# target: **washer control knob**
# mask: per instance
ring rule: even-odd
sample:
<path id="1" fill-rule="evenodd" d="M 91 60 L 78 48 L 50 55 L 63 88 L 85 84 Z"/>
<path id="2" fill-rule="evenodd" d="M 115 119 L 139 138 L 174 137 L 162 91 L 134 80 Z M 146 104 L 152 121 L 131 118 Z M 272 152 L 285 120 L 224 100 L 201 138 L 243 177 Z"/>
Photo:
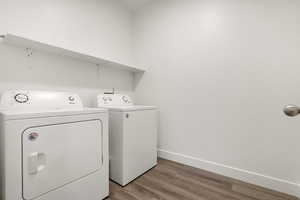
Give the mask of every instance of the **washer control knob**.
<path id="1" fill-rule="evenodd" d="M 128 98 L 126 96 L 122 96 L 122 100 L 126 103 L 128 103 Z"/>
<path id="2" fill-rule="evenodd" d="M 29 98 L 28 95 L 21 93 L 19 93 L 14 96 L 16 102 L 20 103 L 24 103 L 28 102 Z"/>

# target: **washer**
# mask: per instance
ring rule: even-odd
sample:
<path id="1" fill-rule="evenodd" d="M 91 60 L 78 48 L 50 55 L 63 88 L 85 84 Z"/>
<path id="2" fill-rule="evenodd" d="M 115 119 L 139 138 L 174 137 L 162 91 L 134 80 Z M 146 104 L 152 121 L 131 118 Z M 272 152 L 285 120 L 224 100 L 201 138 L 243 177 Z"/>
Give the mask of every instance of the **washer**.
<path id="1" fill-rule="evenodd" d="M 14 90 L 5 92 L 2 96 L 0 104 L 0 156 L 1 174 L 0 199 L 5 200 L 79 200 L 87 199 L 90 200 L 99 200 L 107 197 L 109 193 L 108 160 L 108 114 L 106 110 L 97 108 L 93 109 L 83 108 L 81 100 L 78 95 L 70 93 L 35 91 Z"/>
<path id="2" fill-rule="evenodd" d="M 145 106 L 133 105 L 132 101 L 129 96 L 120 94 L 106 95 L 100 95 L 97 96 L 98 106 L 100 107 L 109 109 L 109 135 L 110 157 L 110 178 L 115 182 L 123 186 L 124 186 L 152 168 L 157 165 L 157 108 L 153 106 Z"/>

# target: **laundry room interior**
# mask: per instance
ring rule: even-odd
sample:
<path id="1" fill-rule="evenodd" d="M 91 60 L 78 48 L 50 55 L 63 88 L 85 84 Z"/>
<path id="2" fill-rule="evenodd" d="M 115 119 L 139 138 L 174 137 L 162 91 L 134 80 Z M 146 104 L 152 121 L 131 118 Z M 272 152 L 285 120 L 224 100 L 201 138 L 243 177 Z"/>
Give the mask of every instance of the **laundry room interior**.
<path id="1" fill-rule="evenodd" d="M 300 200 L 300 145 L 300 94 L 297 87 L 300 83 L 300 0 L 86 0 L 48 0 L 6 1 L 0 0 L 0 194 L 0 200 L 98 200 L 102 199 L 115 200 Z"/>

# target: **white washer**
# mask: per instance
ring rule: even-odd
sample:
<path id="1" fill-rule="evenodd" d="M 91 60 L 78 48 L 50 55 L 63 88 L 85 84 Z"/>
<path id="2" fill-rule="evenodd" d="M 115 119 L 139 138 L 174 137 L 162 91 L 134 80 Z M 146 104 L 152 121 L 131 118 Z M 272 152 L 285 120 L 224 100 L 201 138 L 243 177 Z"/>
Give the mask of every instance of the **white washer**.
<path id="1" fill-rule="evenodd" d="M 7 200 L 99 200 L 105 198 L 109 193 L 108 160 L 108 114 L 106 110 L 97 108 L 93 109 L 83 108 L 81 101 L 78 95 L 70 93 L 13 90 L 5 92 L 2 96 L 0 106 L 0 157 L 1 173 L 0 200 Z"/>
<path id="2" fill-rule="evenodd" d="M 100 107 L 109 109 L 109 132 L 110 166 L 110 178 L 121 185 L 124 186 L 136 178 L 154 167 L 157 163 L 157 108 L 153 106 L 144 106 L 134 105 L 128 95 L 115 94 L 113 95 L 98 95 L 97 99 L 99 108 Z"/>

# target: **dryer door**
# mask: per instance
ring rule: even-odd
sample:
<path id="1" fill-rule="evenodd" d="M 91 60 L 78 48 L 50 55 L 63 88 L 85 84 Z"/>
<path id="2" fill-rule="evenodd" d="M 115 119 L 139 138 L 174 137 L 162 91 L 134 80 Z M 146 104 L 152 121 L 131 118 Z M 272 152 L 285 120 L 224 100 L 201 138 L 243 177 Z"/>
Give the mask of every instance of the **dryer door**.
<path id="1" fill-rule="evenodd" d="M 44 126 L 28 128 L 23 133 L 23 199 L 33 199 L 47 193 L 58 189 L 63 186 L 100 170 L 103 163 L 102 146 L 102 122 L 98 120 L 93 120 L 87 121 Z"/>

